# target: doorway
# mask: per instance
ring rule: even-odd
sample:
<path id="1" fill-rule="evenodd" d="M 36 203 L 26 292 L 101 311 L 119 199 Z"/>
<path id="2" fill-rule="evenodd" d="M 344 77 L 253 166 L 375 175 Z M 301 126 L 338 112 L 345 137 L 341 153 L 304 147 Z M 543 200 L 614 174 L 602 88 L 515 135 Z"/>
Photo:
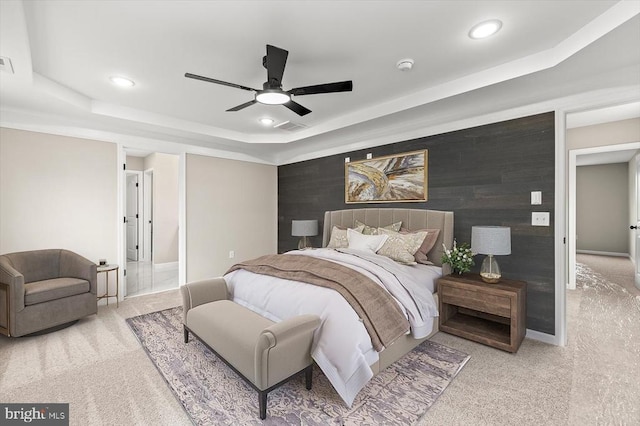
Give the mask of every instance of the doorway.
<path id="1" fill-rule="evenodd" d="M 125 298 L 174 289 L 178 287 L 179 263 L 178 213 L 179 209 L 179 156 L 166 153 L 130 151 L 125 149 L 126 157 L 125 175 L 126 189 L 125 202 L 126 240 Z"/>

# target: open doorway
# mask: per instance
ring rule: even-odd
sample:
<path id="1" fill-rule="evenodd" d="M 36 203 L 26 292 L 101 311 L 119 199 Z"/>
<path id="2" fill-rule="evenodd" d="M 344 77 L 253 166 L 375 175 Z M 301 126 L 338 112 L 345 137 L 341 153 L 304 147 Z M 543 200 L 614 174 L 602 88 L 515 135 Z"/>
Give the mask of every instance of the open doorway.
<path id="1" fill-rule="evenodd" d="M 567 128 L 567 146 L 569 150 L 568 191 L 568 248 L 567 289 L 575 289 L 576 271 L 576 254 L 578 250 L 629 256 L 636 265 L 640 264 L 639 253 L 636 252 L 633 232 L 629 227 L 637 221 L 637 211 L 638 187 L 635 162 L 640 154 L 640 141 L 625 143 L 617 143 L 616 138 L 631 140 L 639 136 L 634 134 L 639 117 L 571 128 Z M 598 182 L 603 191 L 619 192 L 620 186 L 625 186 L 624 200 L 617 202 L 616 208 L 620 217 L 620 210 L 624 210 L 624 217 L 616 225 L 619 240 L 624 238 L 624 244 L 617 242 L 618 249 L 613 248 L 616 244 L 602 245 L 598 248 L 592 244 L 582 245 L 578 249 L 577 236 L 577 219 L 578 167 L 593 167 L 589 173 L 605 177 L 611 183 Z M 606 202 L 596 195 L 589 196 L 589 188 L 583 188 L 587 197 L 596 198 L 598 210 L 607 208 Z M 625 170 L 624 185 L 617 185 L 611 181 L 613 175 L 620 174 L 621 168 Z M 583 243 L 586 238 L 595 239 L 596 235 L 583 235 Z M 606 223 L 611 224 L 611 217 L 606 217 Z M 616 182 L 620 182 L 619 176 Z"/>
<path id="2" fill-rule="evenodd" d="M 155 152 L 151 153 L 131 150 L 126 150 L 126 165 L 125 174 L 127 190 L 125 198 L 126 224 L 125 229 L 126 253 L 125 298 L 178 288 L 179 264 L 178 220 L 179 202 L 179 156 Z"/>

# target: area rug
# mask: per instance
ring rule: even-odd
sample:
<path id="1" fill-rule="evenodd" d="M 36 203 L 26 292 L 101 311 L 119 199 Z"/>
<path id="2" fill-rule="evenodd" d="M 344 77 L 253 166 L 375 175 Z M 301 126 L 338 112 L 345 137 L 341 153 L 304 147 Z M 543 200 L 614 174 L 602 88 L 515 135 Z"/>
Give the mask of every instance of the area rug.
<path id="1" fill-rule="evenodd" d="M 463 367 L 470 358 L 467 354 L 431 341 L 425 342 L 371 380 L 358 395 L 351 408 L 347 407 L 319 369 L 315 367 L 312 390 L 306 390 L 303 374 L 268 394 L 267 419 L 259 420 L 257 393 L 192 335 L 187 345 L 183 342 L 182 319 L 182 307 L 178 307 L 126 319 L 128 323 L 154 364 L 195 425 L 362 425 L 412 425 L 419 420 Z"/>

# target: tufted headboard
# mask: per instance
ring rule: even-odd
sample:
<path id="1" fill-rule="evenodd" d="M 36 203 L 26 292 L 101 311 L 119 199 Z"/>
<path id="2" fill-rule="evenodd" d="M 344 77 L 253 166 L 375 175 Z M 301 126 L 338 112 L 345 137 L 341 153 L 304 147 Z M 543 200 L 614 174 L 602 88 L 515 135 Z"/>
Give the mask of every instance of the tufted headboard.
<path id="1" fill-rule="evenodd" d="M 421 229 L 441 229 L 440 233 L 434 246 L 428 254 L 428 259 L 440 267 L 443 250 L 443 243 L 449 248 L 453 245 L 454 219 L 454 214 L 450 211 L 392 208 L 363 208 L 332 211 L 326 211 L 324 216 L 323 235 L 323 248 L 328 244 L 333 226 L 353 227 L 356 219 L 372 227 L 385 226 L 402 220 L 402 228 L 413 231 Z"/>

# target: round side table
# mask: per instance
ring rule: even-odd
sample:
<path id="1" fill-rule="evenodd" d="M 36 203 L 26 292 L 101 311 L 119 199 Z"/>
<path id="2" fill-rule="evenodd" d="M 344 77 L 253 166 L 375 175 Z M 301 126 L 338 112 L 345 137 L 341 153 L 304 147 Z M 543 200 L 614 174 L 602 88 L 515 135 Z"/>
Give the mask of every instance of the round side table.
<path id="1" fill-rule="evenodd" d="M 97 297 L 97 301 L 105 298 L 107 299 L 107 307 L 109 302 L 109 298 L 114 297 L 116 298 L 117 307 L 119 307 L 119 300 L 118 296 L 119 286 L 119 265 L 111 264 L 101 265 L 97 266 L 97 274 L 105 273 L 105 293 L 102 295 Z M 109 276 L 111 271 L 115 271 L 116 281 L 115 294 L 109 294 Z"/>

